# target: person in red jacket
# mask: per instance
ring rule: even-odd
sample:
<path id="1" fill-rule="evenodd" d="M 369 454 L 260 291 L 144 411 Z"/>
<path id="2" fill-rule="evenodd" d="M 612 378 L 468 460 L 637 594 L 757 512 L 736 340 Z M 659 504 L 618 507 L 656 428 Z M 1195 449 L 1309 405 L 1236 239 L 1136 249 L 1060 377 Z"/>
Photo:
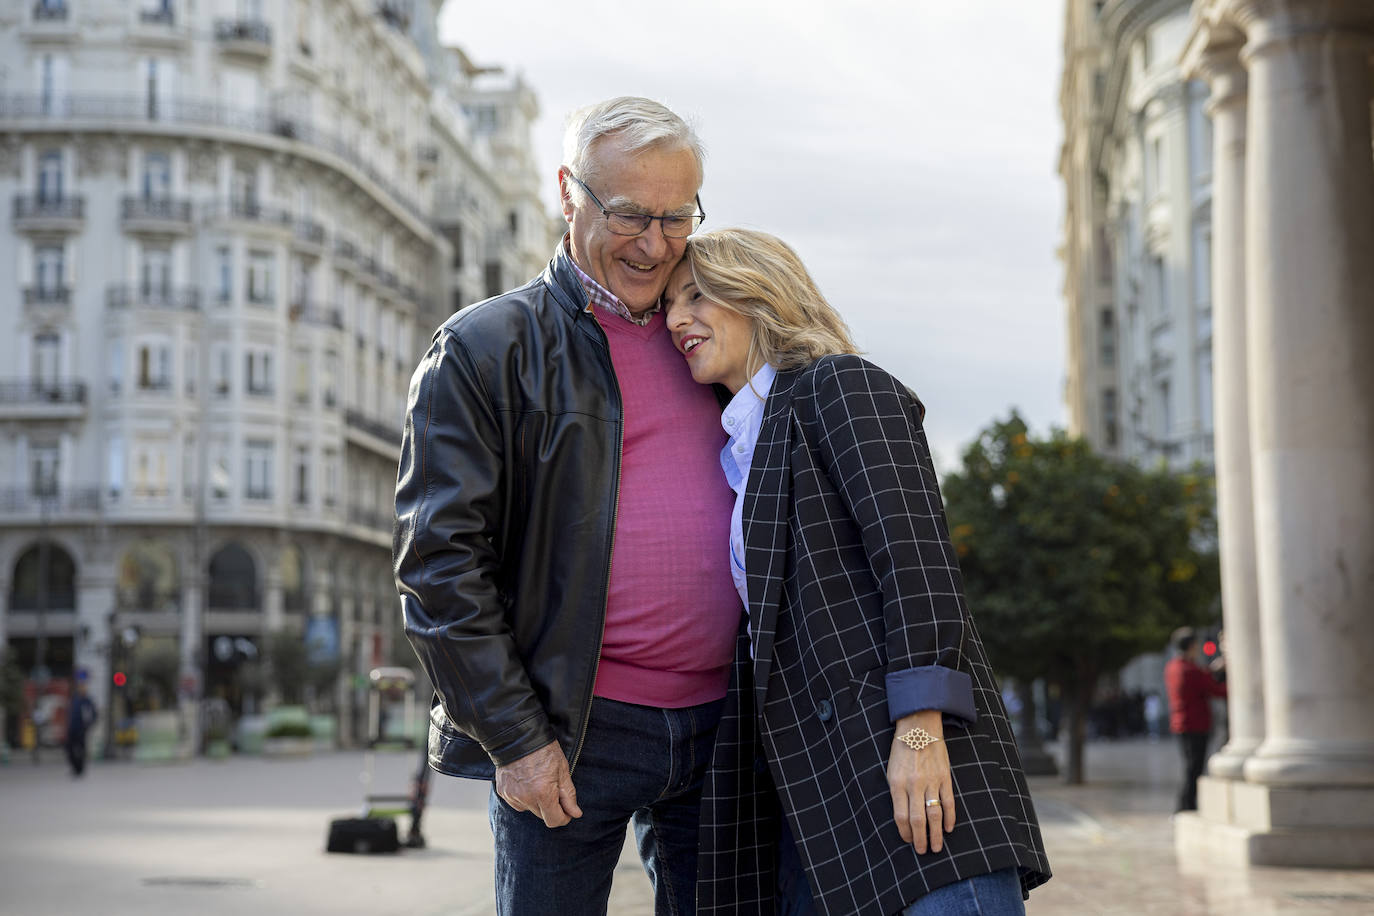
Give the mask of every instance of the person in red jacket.
<path id="1" fill-rule="evenodd" d="M 1196 810 L 1197 781 L 1204 771 L 1212 726 L 1211 698 L 1227 696 L 1226 685 L 1216 679 L 1201 664 L 1201 644 L 1193 628 L 1181 627 L 1172 634 L 1171 643 L 1177 654 L 1165 665 L 1164 678 L 1169 701 L 1171 731 L 1179 736 L 1184 763 L 1184 779 L 1175 811 Z"/>

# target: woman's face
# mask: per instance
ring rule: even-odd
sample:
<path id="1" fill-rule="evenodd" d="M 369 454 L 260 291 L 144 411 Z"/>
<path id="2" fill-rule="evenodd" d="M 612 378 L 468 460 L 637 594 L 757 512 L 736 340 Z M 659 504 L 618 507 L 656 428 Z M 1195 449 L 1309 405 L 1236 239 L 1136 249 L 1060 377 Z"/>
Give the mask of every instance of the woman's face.
<path id="1" fill-rule="evenodd" d="M 675 345 L 686 359 L 694 379 L 701 384 L 721 383 L 734 394 L 748 383 L 750 376 L 748 360 L 752 329 L 749 319 L 705 297 L 697 288 L 688 264 L 684 261 L 672 272 L 664 295 L 667 325 L 673 336 Z"/>

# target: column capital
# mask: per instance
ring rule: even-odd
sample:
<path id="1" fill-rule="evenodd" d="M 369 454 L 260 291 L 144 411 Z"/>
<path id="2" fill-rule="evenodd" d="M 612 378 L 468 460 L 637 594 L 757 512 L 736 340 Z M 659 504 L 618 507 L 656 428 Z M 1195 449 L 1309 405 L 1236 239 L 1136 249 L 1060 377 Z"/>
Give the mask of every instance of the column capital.
<path id="1" fill-rule="evenodd" d="M 1374 9 L 1364 0 L 1225 0 L 1223 16 L 1243 30 L 1247 38 L 1242 58 L 1247 64 L 1255 56 L 1282 45 L 1319 38 L 1350 44 L 1357 47 L 1374 48 Z"/>

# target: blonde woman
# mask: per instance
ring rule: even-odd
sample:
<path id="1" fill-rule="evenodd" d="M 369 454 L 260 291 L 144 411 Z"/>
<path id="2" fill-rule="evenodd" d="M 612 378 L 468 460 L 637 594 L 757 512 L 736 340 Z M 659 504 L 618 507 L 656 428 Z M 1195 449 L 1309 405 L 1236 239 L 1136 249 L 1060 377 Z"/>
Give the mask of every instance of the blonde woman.
<path id="1" fill-rule="evenodd" d="M 664 294 L 669 329 L 696 382 L 726 386 L 734 396 L 721 418 L 729 439 L 721 463 L 736 496 L 729 546 L 734 582 L 747 608 L 729 693 L 704 791 L 698 913 L 1021 914 L 1026 893 L 1051 875 L 1006 713 L 967 607 L 922 426 L 923 407 L 895 377 L 860 358 L 842 319 L 822 296 L 794 251 L 773 236 L 743 229 L 694 235 Z"/>

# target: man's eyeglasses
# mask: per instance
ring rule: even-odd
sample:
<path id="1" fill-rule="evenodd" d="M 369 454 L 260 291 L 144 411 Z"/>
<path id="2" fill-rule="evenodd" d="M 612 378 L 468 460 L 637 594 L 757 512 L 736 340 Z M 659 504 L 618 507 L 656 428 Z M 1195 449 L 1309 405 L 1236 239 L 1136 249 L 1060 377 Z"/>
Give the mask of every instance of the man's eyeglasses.
<path id="1" fill-rule="evenodd" d="M 569 172 L 568 177 L 583 189 L 606 219 L 608 229 L 614 234 L 622 236 L 636 236 L 648 230 L 652 222 L 656 220 L 660 222 L 663 235 L 670 238 L 685 238 L 693 234 L 704 220 L 705 214 L 698 195 L 695 202 L 698 212 L 693 214 L 652 216 L 647 214 L 608 210 L 584 182 Z"/>

